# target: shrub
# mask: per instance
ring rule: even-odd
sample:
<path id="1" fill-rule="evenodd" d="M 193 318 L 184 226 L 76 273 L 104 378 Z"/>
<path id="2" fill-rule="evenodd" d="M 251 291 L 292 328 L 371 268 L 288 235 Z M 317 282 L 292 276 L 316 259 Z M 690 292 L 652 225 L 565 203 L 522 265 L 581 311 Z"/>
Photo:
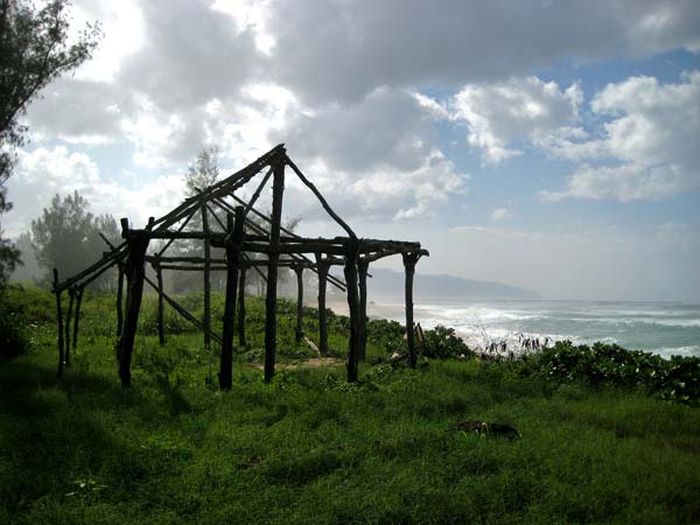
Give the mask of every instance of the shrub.
<path id="1" fill-rule="evenodd" d="M 13 358 L 25 352 L 29 347 L 29 341 L 28 328 L 34 325 L 47 323 L 55 321 L 55 300 L 52 294 L 47 290 L 34 287 L 26 287 L 19 285 L 11 285 L 0 291 L 0 359 L 8 359 Z"/>
<path id="2" fill-rule="evenodd" d="M 424 339 L 423 356 L 431 358 L 436 358 L 440 359 L 449 358 L 464 358 L 471 357 L 473 353 L 460 337 L 456 335 L 454 328 L 448 328 L 438 324 L 433 330 L 428 330 L 424 332 Z"/>
<path id="3" fill-rule="evenodd" d="M 592 348 L 586 345 L 575 346 L 569 341 L 564 341 L 523 358 L 523 371 L 561 380 L 582 380 L 593 385 L 608 384 L 625 387 L 643 387 L 665 399 L 688 404 L 697 404 L 700 399 L 700 358 L 675 356 L 669 360 L 657 355 L 641 351 L 631 351 L 614 344 L 595 343 Z"/>

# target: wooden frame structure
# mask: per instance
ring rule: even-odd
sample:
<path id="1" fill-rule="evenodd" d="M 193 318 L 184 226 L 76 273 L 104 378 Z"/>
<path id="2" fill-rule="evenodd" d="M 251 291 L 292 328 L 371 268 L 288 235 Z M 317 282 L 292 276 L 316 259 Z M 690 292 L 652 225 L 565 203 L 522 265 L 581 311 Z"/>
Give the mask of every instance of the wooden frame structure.
<path id="1" fill-rule="evenodd" d="M 302 340 L 303 271 L 307 270 L 318 274 L 319 348 L 322 355 L 328 355 L 326 319 L 326 291 L 328 283 L 347 293 L 350 321 L 350 329 L 347 362 L 347 380 L 353 382 L 358 380 L 358 361 L 364 359 L 366 342 L 367 275 L 370 263 L 391 255 L 402 255 L 406 274 L 405 285 L 408 365 L 415 368 L 417 359 L 413 325 L 413 277 L 417 261 L 428 252 L 417 242 L 358 238 L 352 229 L 338 216 L 315 186 L 288 157 L 284 146 L 280 144 L 243 169 L 186 199 L 177 207 L 158 219 L 150 218 L 144 229 L 133 229 L 126 218 L 121 220 L 123 242 L 115 246 L 103 238 L 110 248 L 99 260 L 81 272 L 61 282 L 55 268 L 53 290 L 56 297 L 58 332 L 59 376 L 70 362 L 70 352 L 77 344 L 81 302 L 84 288 L 110 268 L 117 267 L 119 274 L 116 298 L 119 376 L 124 387 L 131 383 L 131 360 L 144 284 L 151 286 L 158 295 L 158 332 L 161 345 L 165 342 L 163 311 L 166 302 L 181 315 L 203 332 L 205 346 L 210 347 L 212 340 L 221 346 L 219 377 L 219 387 L 223 390 L 231 389 L 234 346 L 234 323 L 238 329 L 238 346 L 245 346 L 245 308 L 244 293 L 247 271 L 257 271 L 267 282 L 266 292 L 265 351 L 264 376 L 268 382 L 274 377 L 276 352 L 277 275 L 279 267 L 289 267 L 297 277 L 297 307 L 296 340 Z M 281 220 L 287 167 L 313 193 L 325 210 L 347 234 L 333 238 L 304 238 L 282 227 Z M 202 319 L 196 317 L 163 291 L 163 270 L 198 271 L 203 273 L 204 311 Z M 221 337 L 211 330 L 211 274 L 213 270 L 226 270 L 225 304 Z M 173 242 L 186 239 L 203 243 L 203 257 L 166 256 Z M 272 209 L 269 215 L 259 212 L 254 205 L 271 178 L 272 182 Z M 259 175 L 263 178 L 247 202 L 239 196 L 241 189 Z M 156 253 L 147 254 L 149 242 L 156 239 L 167 241 Z M 332 265 L 343 265 L 344 280 L 329 274 Z M 68 293 L 69 303 L 64 321 L 61 299 L 64 291 Z M 145 274 L 145 263 L 151 264 L 156 276 L 156 283 Z M 223 248 L 226 258 L 213 258 L 211 247 Z M 196 229 L 185 228 L 198 213 L 200 220 Z M 262 254 L 265 259 L 253 259 L 250 254 Z M 124 285 L 127 289 L 124 312 Z"/>

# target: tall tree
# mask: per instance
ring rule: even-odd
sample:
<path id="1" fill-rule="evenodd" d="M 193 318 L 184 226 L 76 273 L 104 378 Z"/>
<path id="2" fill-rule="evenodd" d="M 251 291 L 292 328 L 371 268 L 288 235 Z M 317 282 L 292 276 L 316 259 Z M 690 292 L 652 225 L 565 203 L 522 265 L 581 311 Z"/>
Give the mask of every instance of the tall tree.
<path id="1" fill-rule="evenodd" d="M 50 0 L 37 9 L 31 0 L 0 0 L 0 215 L 11 208 L 11 204 L 7 199 L 6 183 L 12 172 L 16 159 L 14 151 L 25 143 L 26 127 L 19 122 L 28 105 L 46 85 L 59 76 L 74 69 L 89 57 L 96 46 L 101 34 L 97 24 L 87 26 L 72 44 L 68 44 L 69 17 L 67 0 Z M 0 239 L 0 286 L 4 282 L 7 275 L 13 268 L 19 257 L 19 251 L 6 240 Z"/>
<path id="2" fill-rule="evenodd" d="M 57 267 L 63 276 L 68 277 L 82 270 L 87 263 L 98 259 L 107 248 L 99 236 L 100 231 L 112 242 L 118 242 L 119 232 L 116 221 L 111 215 L 95 216 L 90 212 L 88 201 L 77 192 L 62 199 L 58 194 L 53 197 L 50 208 L 44 208 L 42 216 L 31 223 L 32 235 L 38 263 L 46 272 L 45 280 L 49 281 L 52 268 Z M 107 272 L 104 277 L 95 281 L 95 288 L 108 287 L 112 276 Z"/>
<path id="3" fill-rule="evenodd" d="M 219 152 L 218 146 L 213 145 L 202 148 L 194 160 L 188 166 L 185 174 L 186 196 L 194 196 L 217 181 L 220 172 L 218 164 Z M 201 275 L 191 272 L 177 272 L 171 277 L 170 286 L 177 292 L 201 289 Z M 177 240 L 173 246 L 173 250 L 180 255 L 194 257 L 202 257 L 204 253 L 204 246 L 202 240 Z M 226 220 L 223 214 L 214 207 L 211 211 L 207 210 L 209 228 L 214 231 L 220 230 L 219 221 L 225 224 Z M 203 227 L 201 211 L 198 211 L 187 224 L 187 231 L 202 231 Z M 225 272 L 216 271 L 211 273 L 211 281 L 214 288 L 222 288 L 225 283 Z M 212 247 L 210 253 L 212 257 L 219 258 L 225 257 L 223 249 Z M 217 212 L 218 222 L 211 214 Z"/>
<path id="4" fill-rule="evenodd" d="M 194 161 L 188 165 L 185 181 L 187 190 L 187 196 L 192 196 L 196 195 L 202 190 L 213 184 L 217 181 L 220 172 L 218 164 L 219 152 L 218 146 L 214 145 L 212 146 L 204 147 L 198 154 Z"/>

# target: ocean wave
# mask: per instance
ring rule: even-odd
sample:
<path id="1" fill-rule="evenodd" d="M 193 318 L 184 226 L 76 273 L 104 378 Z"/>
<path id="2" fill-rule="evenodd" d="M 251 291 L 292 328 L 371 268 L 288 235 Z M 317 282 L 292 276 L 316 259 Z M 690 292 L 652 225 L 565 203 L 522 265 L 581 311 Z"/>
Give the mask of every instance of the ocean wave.
<path id="1" fill-rule="evenodd" d="M 667 319 L 652 319 L 643 317 L 637 318 L 595 317 L 588 318 L 576 317 L 560 318 L 560 320 L 566 320 L 590 324 L 600 323 L 610 325 L 618 325 L 622 324 L 629 325 L 639 324 L 648 325 L 657 325 L 669 327 L 690 328 L 700 327 L 700 319 Z"/>
<path id="2" fill-rule="evenodd" d="M 670 357 L 675 355 L 686 356 L 696 356 L 700 355 L 700 345 L 686 345 L 688 346 L 668 347 L 663 347 L 653 350 L 654 353 L 657 353 L 666 357 Z"/>

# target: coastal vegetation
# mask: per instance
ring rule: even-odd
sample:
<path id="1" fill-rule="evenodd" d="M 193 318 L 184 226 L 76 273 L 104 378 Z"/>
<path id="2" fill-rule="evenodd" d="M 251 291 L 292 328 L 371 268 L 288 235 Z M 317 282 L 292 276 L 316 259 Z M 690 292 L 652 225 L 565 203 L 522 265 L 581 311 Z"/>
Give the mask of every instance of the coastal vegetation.
<path id="1" fill-rule="evenodd" d="M 332 359 L 320 361 L 311 346 L 295 343 L 295 304 L 281 299 L 278 320 L 278 372 L 270 385 L 262 381 L 264 306 L 260 299 L 248 297 L 248 347 L 236 353 L 233 390 L 224 394 L 217 389 L 218 350 L 206 351 L 200 334 L 174 312 L 166 310 L 166 345 L 158 345 L 155 296 L 145 296 L 134 358 L 132 387 L 122 389 L 115 373 L 113 296 L 86 291 L 79 344 L 63 380 L 57 379 L 53 296 L 41 289 L 9 287 L 0 306 L 0 523 L 603 523 L 691 523 L 700 521 L 700 415 L 698 411 L 699 358 L 667 359 L 610 345 L 578 346 L 564 342 L 521 358 L 486 358 L 471 351 L 450 327 L 426 330 L 423 354 L 417 370 L 410 370 L 391 356 L 401 352 L 404 328 L 399 323 L 378 319 L 369 322 L 367 356 L 357 384 L 346 384 L 343 361 L 347 346 L 348 318 L 329 313 L 329 345 Z M 465 430 L 464 420 L 511 424 L 521 436 L 516 440 Z M 315 308 L 305 308 L 304 330 L 313 341 L 318 328 Z M 193 313 L 202 310 L 202 296 L 193 294 L 178 298 Z M 223 296 L 213 294 L 213 320 L 221 320 Z"/>

